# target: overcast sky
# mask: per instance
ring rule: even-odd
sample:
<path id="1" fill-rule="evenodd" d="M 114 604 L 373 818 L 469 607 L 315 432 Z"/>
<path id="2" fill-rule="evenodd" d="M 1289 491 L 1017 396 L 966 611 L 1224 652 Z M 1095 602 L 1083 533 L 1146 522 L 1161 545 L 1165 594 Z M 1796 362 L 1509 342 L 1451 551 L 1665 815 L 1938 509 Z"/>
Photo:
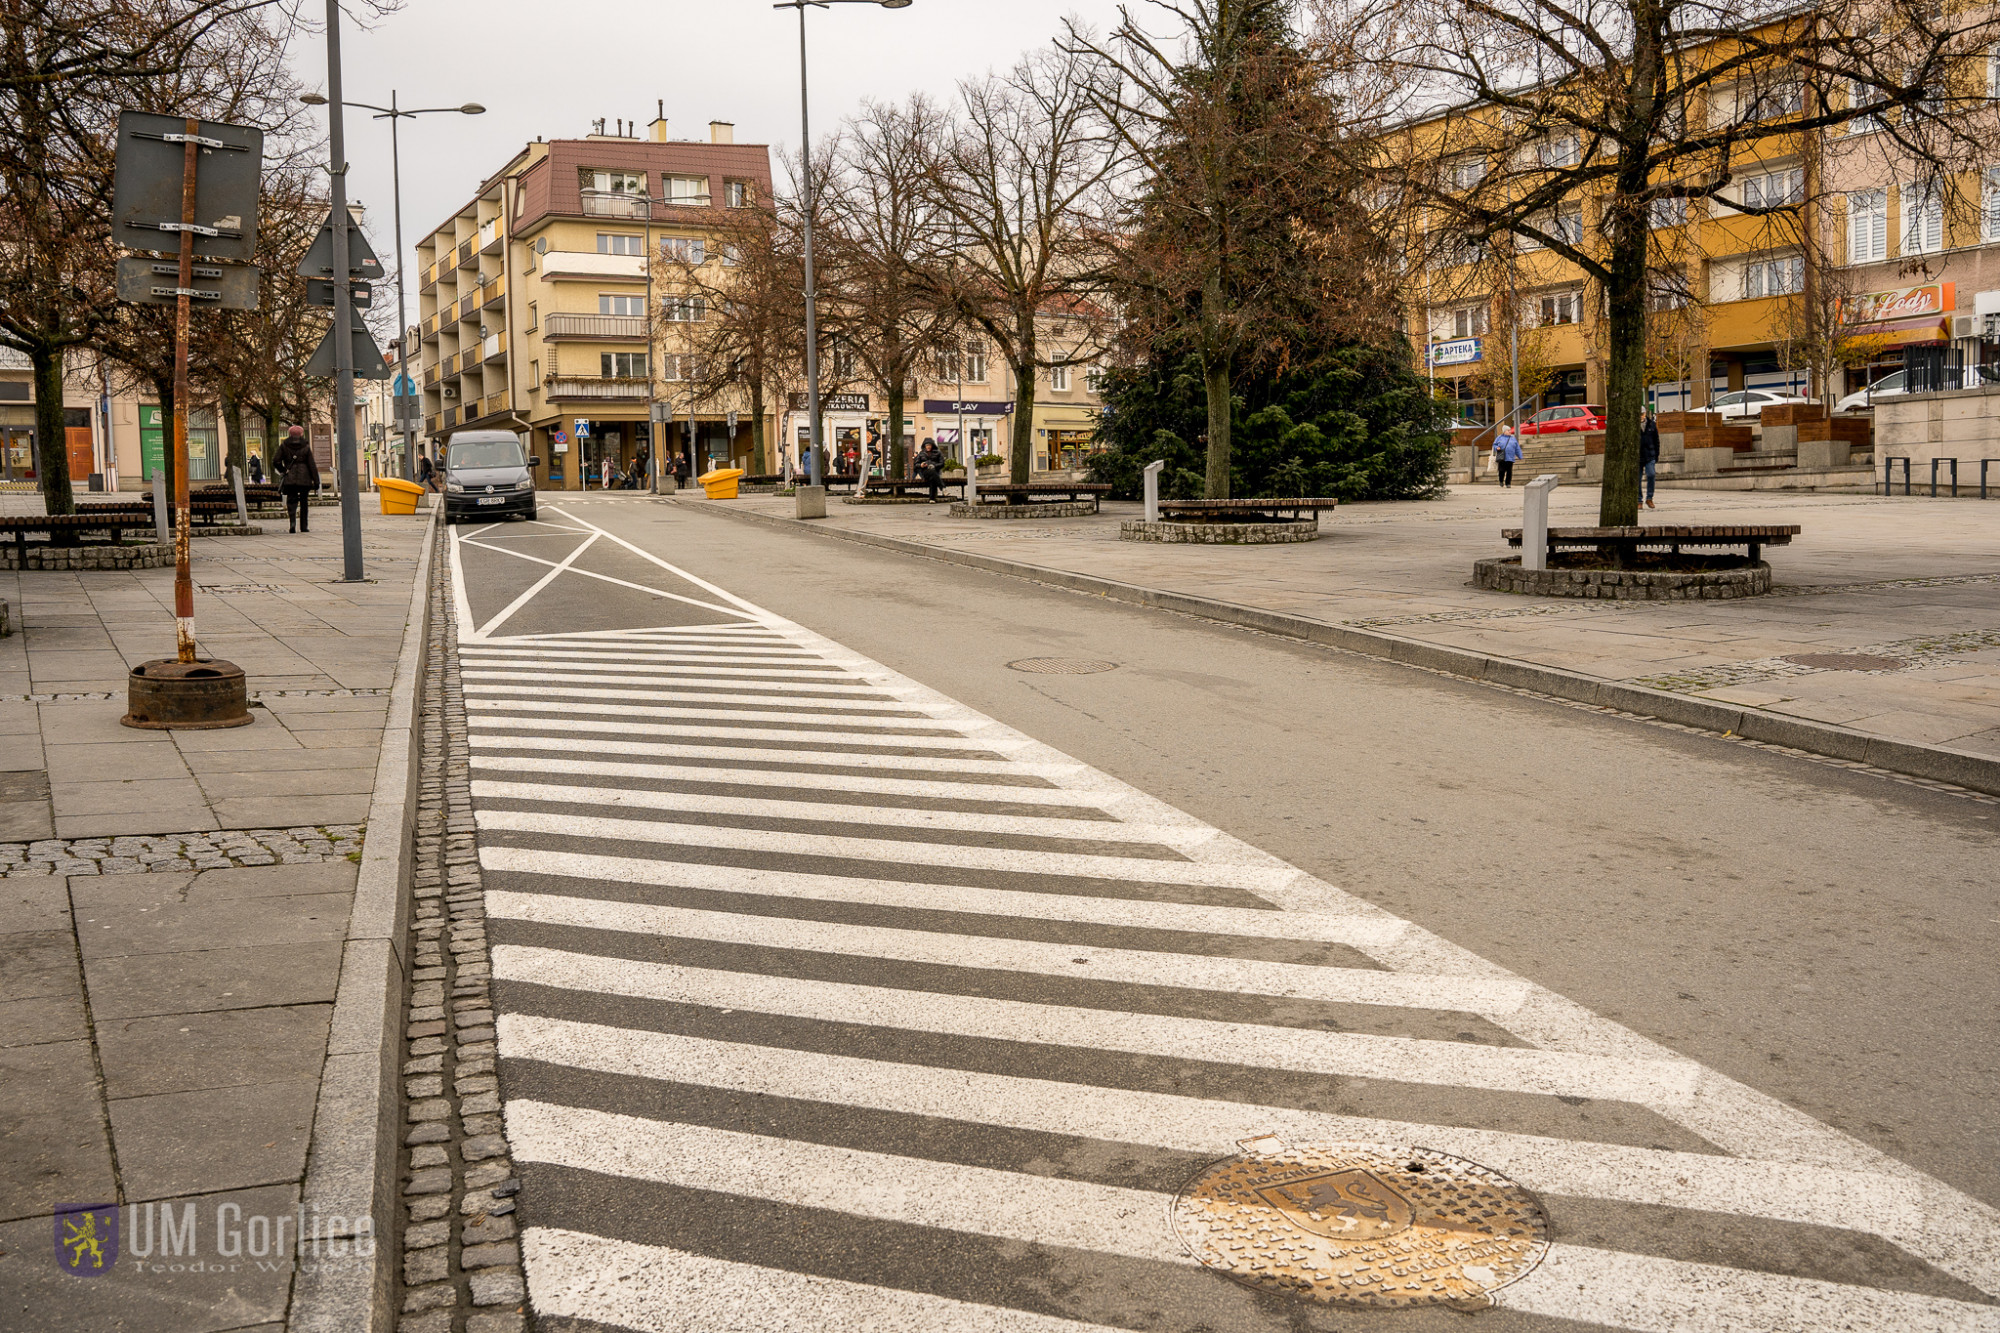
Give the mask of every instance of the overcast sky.
<path id="1" fill-rule="evenodd" d="M 797 16 L 760 0 L 569 0 L 406 0 L 405 8 L 365 31 L 343 28 L 344 96 L 386 106 L 394 89 L 404 107 L 484 104 L 484 116 L 433 115 L 401 123 L 404 235 L 408 245 L 441 223 L 526 141 L 585 136 L 596 118 L 650 121 L 663 97 L 671 137 L 705 139 L 709 120 L 734 121 L 737 141 L 796 146 L 799 136 Z M 865 3 L 808 12 L 815 135 L 828 130 L 865 98 L 896 99 L 917 88 L 948 96 L 962 78 L 1009 66 L 1022 52 L 1051 42 L 1068 14 L 1105 29 L 1115 20 L 1118 0 L 916 0 L 909 8 L 890 12 Z M 388 123 L 351 109 L 346 120 L 350 198 L 367 205 L 369 230 L 385 260 L 393 244 Z M 303 80 L 323 90 L 326 77 L 325 43 L 317 38 L 299 42 L 294 57 Z"/>

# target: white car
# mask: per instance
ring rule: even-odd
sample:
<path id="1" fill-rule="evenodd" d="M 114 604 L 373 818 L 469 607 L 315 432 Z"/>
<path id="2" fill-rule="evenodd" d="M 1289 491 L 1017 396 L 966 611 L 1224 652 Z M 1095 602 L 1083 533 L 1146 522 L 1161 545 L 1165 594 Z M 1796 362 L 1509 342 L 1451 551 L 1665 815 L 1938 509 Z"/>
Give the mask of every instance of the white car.
<path id="1" fill-rule="evenodd" d="M 1865 388 L 1839 399 L 1835 408 L 1836 413 L 1864 412 L 1870 410 L 1876 398 L 1907 393 L 1907 372 L 1900 370 L 1887 375 Z M 1987 382 L 2000 382 L 2000 376 L 1995 375 L 1995 366 L 1967 367 L 1962 372 L 1961 388 L 1976 388 Z"/>
<path id="2" fill-rule="evenodd" d="M 1733 392 L 1721 395 L 1714 399 L 1711 408 L 1718 411 L 1723 421 L 1736 421 L 1759 418 L 1764 407 L 1771 404 L 1805 404 L 1815 400 L 1800 395 L 1753 389 Z"/>

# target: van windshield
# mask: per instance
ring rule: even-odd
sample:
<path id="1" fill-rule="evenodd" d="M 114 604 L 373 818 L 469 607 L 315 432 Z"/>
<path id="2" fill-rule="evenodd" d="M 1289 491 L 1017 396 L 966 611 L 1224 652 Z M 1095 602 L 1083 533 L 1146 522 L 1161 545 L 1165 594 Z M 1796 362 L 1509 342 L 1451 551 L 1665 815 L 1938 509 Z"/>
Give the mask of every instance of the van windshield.
<path id="1" fill-rule="evenodd" d="M 511 435 L 495 435 L 491 436 L 454 439 L 449 445 L 447 466 L 452 469 L 521 467 L 525 465 L 525 458 L 518 438 Z"/>

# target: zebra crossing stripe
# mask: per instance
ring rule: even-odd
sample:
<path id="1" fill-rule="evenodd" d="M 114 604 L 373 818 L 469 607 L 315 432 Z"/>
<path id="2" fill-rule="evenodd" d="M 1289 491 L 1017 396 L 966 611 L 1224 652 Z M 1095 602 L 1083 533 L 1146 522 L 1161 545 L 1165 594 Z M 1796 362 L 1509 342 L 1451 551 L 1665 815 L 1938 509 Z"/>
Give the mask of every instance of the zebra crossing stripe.
<path id="1" fill-rule="evenodd" d="M 839 684 L 816 682 L 785 683 L 782 689 L 759 690 L 755 693 L 775 701 L 796 694 L 822 694 L 838 697 L 893 697 L 893 691 L 887 687 L 864 684 Z M 535 695 L 542 698 L 599 699 L 624 699 L 658 701 L 661 695 L 659 688 L 642 689 L 583 688 L 569 684 L 563 688 L 535 690 Z M 465 693 L 489 695 L 521 692 L 521 686 L 466 684 Z"/>
<path id="2" fill-rule="evenodd" d="M 550 713 L 606 717 L 639 718 L 676 715 L 680 708 L 701 704 L 743 703 L 769 707 L 802 707 L 807 703 L 793 696 L 768 694 L 740 695 L 712 692 L 677 696 L 674 704 L 607 703 L 583 701 L 548 702 L 516 690 L 513 697 L 466 699 L 467 712 Z M 848 711 L 863 717 L 900 716 L 946 719 L 951 714 L 917 706 L 898 700 L 861 700 L 815 697 L 808 702 L 814 711 Z M 670 706 L 675 712 L 656 711 Z"/>
<path id="3" fill-rule="evenodd" d="M 1000 1306 L 981 1305 L 940 1296 L 724 1260 L 680 1250 L 566 1230 L 531 1227 L 522 1232 L 522 1254 L 538 1314 L 553 1319 L 574 1319 L 652 1333 L 799 1333 L 1126 1333 L 1100 1325 Z"/>
<path id="4" fill-rule="evenodd" d="M 482 734 L 474 738 L 472 768 L 640 778 L 661 781 L 690 781 L 763 787 L 776 791 L 797 792 L 806 778 L 815 791 L 932 798 L 944 800 L 1107 810 L 1117 805 L 1117 797 L 1042 786 L 1024 786 L 760 769 L 678 765 L 622 761 L 553 759 L 513 753 L 490 753 L 494 750 L 605 754 L 606 742 L 538 736 Z M 651 755 L 659 747 L 635 742 L 614 754 Z"/>
<path id="5" fill-rule="evenodd" d="M 757 664 L 768 662 L 824 662 L 823 658 L 804 649 L 771 647 L 755 649 L 691 644 L 674 645 L 670 650 L 636 649 L 616 650 L 610 649 L 567 647 L 553 653 L 545 646 L 515 646 L 491 643 L 481 646 L 468 646 L 459 654 L 465 662 L 498 662 L 547 661 L 561 664 L 596 663 L 699 662 Z"/>
<path id="6" fill-rule="evenodd" d="M 506 846 L 484 846 L 479 853 L 484 870 L 594 881 L 682 887 L 719 892 L 1119 927 L 1181 931 L 1211 935 L 1342 944 L 1358 947 L 1389 945 L 1409 928 L 1407 923 L 1393 917 L 1293 912 L 908 882 L 556 852 Z"/>
<path id="7" fill-rule="evenodd" d="M 628 685 L 669 690 L 683 681 L 704 682 L 712 680 L 765 682 L 790 681 L 854 682 L 874 684 L 853 673 L 778 666 L 730 667 L 670 664 L 648 665 L 621 665 L 617 672 L 575 669 L 568 664 L 510 663 L 505 670 L 493 665 L 467 666 L 461 673 L 463 679 L 533 681 L 558 681 L 566 683 Z"/>
<path id="8" fill-rule="evenodd" d="M 872 753 L 864 750 L 789 749 L 766 747 L 658 742 L 592 742 L 583 747 L 592 752 L 633 754 L 669 758 L 727 759 L 779 765 L 798 770 L 802 779 L 814 767 L 871 768 L 913 772 L 954 773 L 1052 778 L 1073 772 L 1077 765 L 1037 764 L 998 759 L 923 756 Z M 499 746 L 519 748 L 533 743 L 555 749 L 558 738 L 536 738 L 494 734 L 476 729 L 515 725 L 512 719 L 474 717 L 467 719 L 473 728 L 469 737 L 473 748 Z M 651 734 L 655 724 L 633 723 L 617 728 L 626 733 Z M 885 747 L 893 745 L 897 737 L 877 736 L 868 738 Z M 981 751 L 987 747 L 969 743 L 962 748 Z M 745 732 L 731 733 L 747 740 Z"/>
<path id="9" fill-rule="evenodd" d="M 571 897 L 488 890 L 486 907 L 490 918 L 874 958 L 891 961 L 1017 972 L 1126 984 L 1347 1003 L 1434 1009 L 1494 1016 L 1519 1008 L 1526 985 L 1520 982 L 1401 974 L 1361 968 L 1283 963 L 815 921 Z"/>
<path id="10" fill-rule="evenodd" d="M 508 1125 L 517 1158 L 878 1219 L 1183 1267 L 1199 1266 L 1163 1220 L 1172 1196 L 1156 1192 L 838 1147 L 519 1099 L 509 1104 Z M 1907 1333 L 1913 1329 L 1990 1333 L 2000 1329 L 2000 1308 L 1941 1298 L 1557 1243 L 1530 1274 L 1493 1294 L 1498 1305 L 1528 1313 L 1659 1333 L 1782 1333 L 1833 1328 L 1864 1333 Z"/>
<path id="11" fill-rule="evenodd" d="M 495 945 L 493 976 L 550 987 L 867 1026 L 1063 1047 L 1079 1047 L 1308 1073 L 1672 1106 L 1692 1099 L 1698 1066 L 1682 1059 L 1630 1060 L 1554 1051 L 1258 1025 L 1137 1012 L 1103 1010 L 639 962 L 525 945 Z"/>
<path id="12" fill-rule="evenodd" d="M 1021 748 L 1021 742 L 1010 737 L 972 738 L 953 736 L 893 735 L 852 731 L 814 731 L 797 729 L 702 726 L 689 723 L 655 723 L 648 726 L 646 734 L 694 738 L 778 740 L 797 742 L 867 745 L 898 748 L 997 751 Z"/>

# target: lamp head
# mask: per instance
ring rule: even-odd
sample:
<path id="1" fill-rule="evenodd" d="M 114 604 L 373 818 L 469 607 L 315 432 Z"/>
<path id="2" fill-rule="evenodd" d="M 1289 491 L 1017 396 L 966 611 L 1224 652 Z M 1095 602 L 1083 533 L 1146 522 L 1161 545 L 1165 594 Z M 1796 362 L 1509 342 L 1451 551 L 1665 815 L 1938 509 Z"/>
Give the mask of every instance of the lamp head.
<path id="1" fill-rule="evenodd" d="M 878 0 L 881 6 L 888 9 L 900 9 L 909 7 L 914 0 Z"/>
<path id="2" fill-rule="evenodd" d="M 309 92 L 301 95 L 300 102 L 316 106 L 328 104 L 328 99 L 322 94 Z"/>
<path id="3" fill-rule="evenodd" d="M 458 109 L 462 114 L 473 115 L 483 114 L 486 109 L 483 105 L 469 101 Z"/>

